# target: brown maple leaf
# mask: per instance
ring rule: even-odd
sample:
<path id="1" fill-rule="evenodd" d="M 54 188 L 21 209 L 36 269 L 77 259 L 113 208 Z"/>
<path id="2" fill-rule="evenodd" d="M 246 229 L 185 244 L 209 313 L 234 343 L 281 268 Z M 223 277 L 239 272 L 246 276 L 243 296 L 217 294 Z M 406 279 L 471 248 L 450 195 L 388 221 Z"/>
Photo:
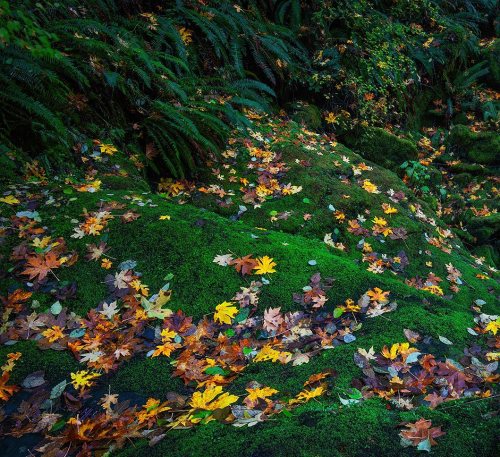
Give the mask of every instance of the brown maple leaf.
<path id="1" fill-rule="evenodd" d="M 258 264 L 257 260 L 252 258 L 252 254 L 247 255 L 241 258 L 237 258 L 231 261 L 229 265 L 234 265 L 236 271 L 240 273 L 244 276 L 245 275 L 251 274 L 254 269 Z"/>
<path id="2" fill-rule="evenodd" d="M 440 427 L 432 427 L 432 421 L 422 418 L 414 423 L 408 423 L 405 425 L 407 429 L 400 432 L 400 436 L 411 443 L 411 445 L 416 446 L 425 441 L 428 440 L 430 446 L 437 445 L 435 439 L 446 434 L 442 431 Z"/>
<path id="3" fill-rule="evenodd" d="M 38 255 L 30 256 L 27 261 L 27 268 L 21 273 L 24 275 L 28 275 L 30 280 L 35 279 L 35 278 L 39 281 L 43 280 L 52 269 L 59 268 L 61 264 L 53 252 L 49 252 L 44 255 Z"/>
<path id="4" fill-rule="evenodd" d="M 140 214 L 133 211 L 129 210 L 121 216 L 121 221 L 124 223 L 128 223 L 132 222 L 136 220 L 140 217 Z"/>

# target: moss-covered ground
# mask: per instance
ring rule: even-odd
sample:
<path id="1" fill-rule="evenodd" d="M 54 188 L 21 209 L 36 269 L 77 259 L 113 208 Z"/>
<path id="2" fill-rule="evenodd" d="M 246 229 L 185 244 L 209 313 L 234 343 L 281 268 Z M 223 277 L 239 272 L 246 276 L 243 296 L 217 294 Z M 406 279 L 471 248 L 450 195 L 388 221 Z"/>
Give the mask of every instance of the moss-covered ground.
<path id="1" fill-rule="evenodd" d="M 250 380 L 275 388 L 283 398 L 295 397 L 311 374 L 333 369 L 338 373 L 327 394 L 287 412 L 274 415 L 267 421 L 250 428 L 239 428 L 214 421 L 188 430 L 170 430 L 161 442 L 150 449 L 145 439 L 132 442 L 111 454 L 122 457 L 147 455 L 156 456 L 382 456 L 417 455 L 415 448 L 402 448 L 399 443 L 400 424 L 426 417 L 447 431 L 432 452 L 440 456 L 492 456 L 499 452 L 496 433 L 500 424 L 497 397 L 464 399 L 446 403 L 433 410 L 423 406 L 403 412 L 381 399 L 372 398 L 353 406 L 341 406 L 339 399 L 362 373 L 352 360 L 358 348 L 381 350 L 383 346 L 405 341 L 404 328 L 432 338 L 432 352 L 438 357 L 459 358 L 465 347 L 479 341 L 466 330 L 475 326 L 471 306 L 476 299 L 484 300 L 483 313 L 498 314 L 497 290 L 493 270 L 477 262 L 457 235 L 441 236 L 447 225 L 440 220 L 434 202 L 412 192 L 397 174 L 368 161 L 346 147 L 311 134 L 302 135 L 296 123 L 281 130 L 264 124 L 254 147 L 270 148 L 289 169 L 279 173 L 279 181 L 303 188 L 299 192 L 249 203 L 240 178 L 255 180 L 255 169 L 247 169 L 253 158 L 240 144 L 238 155 L 188 190 L 178 192 L 152 193 L 139 177 L 102 176 L 102 188 L 94 192 L 78 192 L 61 181 L 30 187 L 29 192 L 44 194 L 37 210 L 48 233 L 65 239 L 69 249 L 81 255 L 76 265 L 56 271 L 59 282 L 77 283 L 77 294 L 63 303 L 80 317 L 98 306 L 108 294 L 104 279 L 107 273 L 98 262 L 85 261 L 86 245 L 104 240 L 111 249 L 106 253 L 115 265 L 126 260 L 135 260 L 143 282 L 154 292 L 162 287 L 171 273 L 172 298 L 168 306 L 174 311 L 181 310 L 196 321 L 213 313 L 216 305 L 231 298 L 251 281 L 231 268 L 214 263 L 214 256 L 231 253 L 237 258 L 249 254 L 272 257 L 278 266 L 262 289 L 258 311 L 261 315 L 267 307 L 281 307 L 282 312 L 301 309 L 292 299 L 293 294 L 301 291 L 315 272 L 335 280 L 327 294 L 329 311 L 349 298 L 356 300 L 367 290 L 376 287 L 389 292 L 398 305 L 397 310 L 363 322 L 354 342 L 326 350 L 300 366 L 267 362 L 251 365 L 225 389 L 242 397 Z M 150 396 L 164 401 L 168 392 L 189 393 L 181 379 L 173 377 L 171 360 L 164 357 L 150 358 L 141 354 L 99 379 L 99 385 L 142 404 Z M 68 351 L 40 350 L 34 341 L 21 341 L 0 347 L 0 362 L 12 351 L 23 353 L 12 373 L 11 382 L 17 384 L 33 371 L 42 370 L 51 386 L 68 378 L 80 365 Z M 75 227 L 83 221 L 84 210 L 93 211 L 110 201 L 126 204 L 98 237 L 71 238 Z M 14 236 L 6 236 L 2 245 L 2 296 L 27 282 L 13 270 L 15 263 L 8 255 L 20 241 Z M 372 272 L 358 244 L 362 238 L 381 259 L 399 257 L 403 251 L 409 262 L 401 271 L 385 265 L 382 272 Z M 371 233 L 373 217 L 384 217 L 392 228 L 401 227 L 408 233 L 404 240 Z M 425 281 L 430 272 L 441 279 L 442 294 L 430 294 L 416 278 Z M 39 311 L 47 309 L 56 300 L 42 288 L 32 294 Z M 347 231 L 347 220 L 356 220 L 362 214 L 369 235 L 359 236 Z M 223 196 L 198 190 L 212 183 L 235 195 Z M 128 210 L 136 211 L 141 217 L 126 225 L 117 216 Z M 22 208 L 15 205 L 1 205 L 2 217 L 9 218 Z M 447 278 L 449 263 L 461 273 L 459 283 Z M 365 179 L 377 185 L 381 193 L 370 193 L 362 187 Z M 351 167 L 364 162 L 370 169 L 357 176 Z M 9 438 L 7 455 L 22 455 Z M 382 204 L 390 204 L 398 213 L 385 215 Z M 326 233 L 332 234 L 332 243 L 324 243 Z M 439 336 L 449 339 L 452 346 L 439 341 Z M 433 237 L 438 240 L 438 247 L 427 242 Z M 345 221 L 335 218 L 339 211 L 345 215 Z M 390 199 L 400 191 L 405 198 Z M 247 209 L 238 215 L 241 204 Z"/>

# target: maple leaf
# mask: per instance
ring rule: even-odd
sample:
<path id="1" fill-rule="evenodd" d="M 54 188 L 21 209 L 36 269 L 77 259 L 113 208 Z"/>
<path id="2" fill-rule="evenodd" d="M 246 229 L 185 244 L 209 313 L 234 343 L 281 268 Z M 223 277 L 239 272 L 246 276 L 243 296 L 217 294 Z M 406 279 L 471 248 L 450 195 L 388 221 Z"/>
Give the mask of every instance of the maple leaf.
<path id="1" fill-rule="evenodd" d="M 95 372 L 90 372 L 87 370 L 81 370 L 74 373 L 70 373 L 71 379 L 71 383 L 75 389 L 83 389 L 86 387 L 91 387 L 93 384 L 93 380 L 101 375 Z"/>
<path id="2" fill-rule="evenodd" d="M 286 361 L 291 354 L 290 352 L 281 352 L 273 348 L 272 348 L 270 344 L 265 344 L 259 352 L 254 358 L 254 362 L 258 362 L 269 361 L 276 362 L 279 360 Z"/>
<path id="3" fill-rule="evenodd" d="M 380 288 L 376 287 L 372 290 L 368 290 L 367 294 L 370 298 L 371 301 L 376 301 L 383 304 L 388 302 L 388 300 L 387 296 L 388 296 L 390 292 L 389 291 L 383 292 Z"/>
<path id="4" fill-rule="evenodd" d="M 207 410 L 211 411 L 224 408 L 237 401 L 239 397 L 226 393 L 222 393 L 223 391 L 222 386 L 208 387 L 204 392 L 195 391 L 189 404 L 195 409 Z"/>
<path id="5" fill-rule="evenodd" d="M 93 260 L 97 261 L 102 255 L 110 249 L 105 242 L 100 242 L 100 245 L 92 244 L 87 245 L 87 249 L 88 253 L 87 252 L 86 258 L 89 260 Z"/>
<path id="6" fill-rule="evenodd" d="M 118 403 L 118 394 L 105 394 L 99 401 L 99 403 L 102 407 L 108 414 L 112 412 L 112 405 L 114 405 Z"/>
<path id="7" fill-rule="evenodd" d="M 41 327 L 45 326 L 45 322 L 34 310 L 31 314 L 26 316 L 19 324 L 22 332 L 26 332 L 25 338 L 28 339 L 30 335 L 30 331 L 37 333 Z"/>
<path id="8" fill-rule="evenodd" d="M 231 254 L 227 254 L 223 255 L 216 255 L 214 259 L 213 258 L 213 262 L 221 266 L 226 266 L 231 265 L 231 263 L 233 260 L 233 258 Z"/>
<path id="9" fill-rule="evenodd" d="M 398 213 L 398 210 L 387 203 L 383 203 L 382 206 L 383 209 L 385 214 L 394 214 Z"/>
<path id="10" fill-rule="evenodd" d="M 371 181 L 366 179 L 366 180 L 363 181 L 363 185 L 362 186 L 367 192 L 372 193 L 380 193 L 376 184 L 371 183 Z"/>
<path id="11" fill-rule="evenodd" d="M 94 363 L 99 361 L 104 354 L 102 351 L 95 350 L 90 352 L 84 353 L 81 354 L 80 363 L 88 363 L 86 362 Z"/>
<path id="12" fill-rule="evenodd" d="M 136 220 L 140 217 L 140 214 L 136 212 L 130 210 L 126 212 L 121 216 L 121 221 L 124 223 L 128 223 L 132 222 Z"/>
<path id="13" fill-rule="evenodd" d="M 251 254 L 248 255 L 241 258 L 237 258 L 231 261 L 228 265 L 234 265 L 237 272 L 241 273 L 243 276 L 246 275 L 251 274 L 252 270 L 257 266 L 257 260 L 252 258 Z"/>
<path id="14" fill-rule="evenodd" d="M 327 377 L 332 376 L 333 372 L 331 371 L 329 372 L 323 372 L 317 373 L 310 375 L 310 376 L 307 381 L 304 382 L 304 386 L 306 387 L 314 384 L 319 382 Z"/>
<path id="15" fill-rule="evenodd" d="M 14 205 L 20 203 L 20 202 L 17 198 L 12 195 L 8 195 L 8 196 L 0 198 L 0 202 L 6 203 L 6 204 L 10 205 Z"/>
<path id="16" fill-rule="evenodd" d="M 55 325 L 41 333 L 43 334 L 42 335 L 47 338 L 50 343 L 52 343 L 60 339 L 64 338 L 64 332 L 63 334 L 64 326 L 62 329 L 59 325 Z"/>
<path id="17" fill-rule="evenodd" d="M 249 408 L 253 408 L 257 405 L 259 400 L 263 400 L 267 402 L 269 397 L 279 392 L 278 390 L 268 387 L 257 387 L 255 388 L 247 388 L 246 390 L 248 394 L 243 401 Z"/>
<path id="18" fill-rule="evenodd" d="M 269 332 L 278 330 L 279 326 L 284 320 L 280 312 L 280 307 L 275 308 L 270 308 L 264 311 L 264 317 L 263 326 L 265 330 Z"/>
<path id="19" fill-rule="evenodd" d="M 52 269 L 58 268 L 61 264 L 53 252 L 49 252 L 44 255 L 38 255 L 30 256 L 27 261 L 28 267 L 21 274 L 28 275 L 30 280 L 37 278 L 39 281 L 43 280 Z"/>
<path id="20" fill-rule="evenodd" d="M 358 348 L 358 353 L 360 354 L 368 360 L 376 360 L 375 353 L 373 347 L 373 346 L 367 351 L 362 348 Z"/>
<path id="21" fill-rule="evenodd" d="M 112 267 L 112 263 L 109 259 L 105 258 L 101 260 L 101 267 L 107 270 L 108 270 Z"/>
<path id="22" fill-rule="evenodd" d="M 232 305 L 232 302 L 224 302 L 216 306 L 216 311 L 214 314 L 214 320 L 219 322 L 231 325 L 232 320 L 238 312 L 238 309 Z"/>
<path id="23" fill-rule="evenodd" d="M 35 428 L 32 431 L 32 433 L 39 433 L 43 431 L 43 430 L 47 430 L 51 429 L 54 425 L 62 416 L 61 414 L 51 413 L 42 413 L 40 417 L 37 421 Z"/>
<path id="24" fill-rule="evenodd" d="M 313 398 L 320 396 L 325 392 L 325 386 L 320 386 L 310 390 L 304 390 L 299 393 L 296 397 L 289 402 L 290 404 L 303 403 L 307 402 Z"/>
<path id="25" fill-rule="evenodd" d="M 430 447 L 438 443 L 434 439 L 446 434 L 442 431 L 440 427 L 432 427 L 432 421 L 422 418 L 414 423 L 409 423 L 405 426 L 408 430 L 402 430 L 400 434 L 403 446 L 414 446 L 421 450 L 430 451 Z"/>
<path id="26" fill-rule="evenodd" d="M 158 345 L 152 355 L 152 357 L 156 357 L 160 355 L 163 355 L 167 357 L 170 357 L 171 353 L 175 350 L 181 347 L 181 345 L 179 344 L 167 341 L 162 344 L 163 345 Z"/>
<path id="27" fill-rule="evenodd" d="M 18 386 L 11 385 L 9 386 L 8 387 L 7 382 L 8 382 L 10 377 L 10 373 L 6 371 L 5 371 L 0 378 L 0 399 L 7 401 L 14 393 L 20 389 Z"/>
<path id="28" fill-rule="evenodd" d="M 22 289 L 17 289 L 10 293 L 9 293 L 7 297 L 0 297 L 0 299 L 6 308 L 11 308 L 17 311 L 21 310 L 21 305 L 27 301 L 31 296 L 32 292 L 23 291 Z"/>
<path id="29" fill-rule="evenodd" d="M 484 329 L 485 332 L 491 331 L 493 334 L 494 335 L 496 335 L 498 330 L 500 329 L 500 318 L 496 320 L 489 322 L 485 328 Z"/>
<path id="30" fill-rule="evenodd" d="M 107 303 L 103 303 L 102 310 L 98 312 L 103 315 L 109 319 L 110 320 L 112 320 L 113 316 L 117 314 L 118 313 L 117 302 L 115 301 L 109 304 Z"/>
<path id="31" fill-rule="evenodd" d="M 436 408 L 437 406 L 445 401 L 445 399 L 441 396 L 435 392 L 431 393 L 433 394 L 428 394 L 428 395 L 424 397 L 424 400 L 429 402 L 430 403 L 429 407 L 432 409 Z"/>
<path id="32" fill-rule="evenodd" d="M 128 270 L 122 270 L 124 271 L 117 272 L 114 277 L 113 284 L 115 288 L 120 289 L 125 289 L 129 287 L 129 282 L 131 282 L 133 278 L 131 272 Z"/>
<path id="33" fill-rule="evenodd" d="M 274 268 L 276 264 L 273 260 L 273 259 L 267 256 L 263 256 L 263 257 L 257 259 L 257 264 L 253 269 L 255 270 L 255 274 L 260 274 L 260 275 L 277 272 Z"/>

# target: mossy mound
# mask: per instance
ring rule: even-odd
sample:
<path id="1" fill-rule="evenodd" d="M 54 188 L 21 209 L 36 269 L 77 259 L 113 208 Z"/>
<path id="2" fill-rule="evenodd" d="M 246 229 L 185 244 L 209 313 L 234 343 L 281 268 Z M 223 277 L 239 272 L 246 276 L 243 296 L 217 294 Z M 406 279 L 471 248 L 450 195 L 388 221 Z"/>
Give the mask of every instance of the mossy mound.
<path id="1" fill-rule="evenodd" d="M 393 170 L 397 170 L 402 163 L 409 160 L 415 160 L 417 157 L 417 146 L 411 141 L 394 135 L 381 128 L 373 127 L 365 127 L 363 128 L 357 128 L 343 139 L 346 144 L 363 157 L 386 168 Z"/>
<path id="2" fill-rule="evenodd" d="M 249 382 L 255 381 L 278 390 L 285 400 L 296 396 L 311 374 L 332 370 L 338 372 L 328 395 L 251 428 L 242 429 L 214 422 L 187 430 L 170 430 L 161 443 L 150 449 L 141 440 L 111 454 L 119 456 L 161 455 L 294 456 L 416 455 L 414 449 L 401 449 L 398 435 L 401 422 L 426 417 L 443 426 L 447 433 L 433 450 L 437 455 L 491 455 L 495 447 L 494 434 L 499 418 L 491 413 L 496 397 L 450 403 L 432 410 L 422 407 L 406 412 L 396 410 L 382 399 L 371 399 L 351 407 L 341 406 L 338 400 L 362 373 L 353 360 L 358 348 L 379 350 L 405 339 L 404 328 L 416 331 L 430 340 L 429 348 L 436 357 L 460 360 L 464 348 L 479 341 L 468 329 L 475 327 L 471 306 L 478 298 L 484 301 L 482 312 L 495 313 L 496 284 L 485 267 L 478 266 L 458 238 L 452 238 L 433 205 L 414 195 L 395 173 L 364 159 L 360 155 L 322 135 L 306 131 L 295 123 L 259 126 L 252 135 L 275 152 L 279 179 L 281 188 L 297 190 L 289 195 L 269 196 L 256 204 L 246 201 L 251 185 L 242 192 L 243 182 L 255 183 L 255 172 L 267 171 L 265 161 L 250 169 L 257 162 L 247 149 L 248 140 L 232 146 L 239 153 L 230 155 L 230 162 L 217 165 L 205 177 L 205 183 L 175 197 L 151 193 L 140 176 L 111 161 L 96 174 L 102 186 L 83 193 L 73 180 L 56 179 L 42 186 L 27 184 L 19 193 L 19 205 L 1 205 L 2 215 L 8 219 L 27 207 L 38 210 L 41 223 L 52 237 L 64 237 L 69 249 L 79 254 L 77 264 L 56 270 L 60 284 L 76 283 L 76 296 L 61 300 L 63 306 L 83 317 L 109 297 L 104 278 L 124 261 L 133 260 L 142 284 L 149 286 L 150 294 L 159 290 L 169 278 L 173 294 L 168 307 L 199 320 L 214 313 L 217 304 L 231 300 L 239 289 L 262 277 L 255 275 L 241 276 L 234 268 L 213 263 L 218 254 L 269 256 L 276 262 L 276 272 L 265 276 L 256 313 L 261 316 L 266 309 L 279 307 L 284 312 L 304 309 L 292 298 L 309 284 L 309 278 L 316 273 L 335 279 L 324 308 L 328 313 L 349 298 L 356 300 L 368 290 L 379 287 L 398 303 L 397 309 L 386 315 L 362 320 L 353 341 L 321 352 L 302 365 L 271 363 L 252 363 L 224 390 L 242 397 Z M 170 392 L 191 395 L 193 389 L 172 376 L 176 357 L 151 358 L 140 353 L 113 372 L 100 376 L 96 396 L 110 392 L 141 406 L 149 397 L 165 400 Z M 18 383 L 32 371 L 45 370 L 47 380 L 54 386 L 82 367 L 66 352 L 38 349 L 32 340 L 1 347 L 2 362 L 8 353 L 18 351 L 23 354 L 13 372 L 12 381 Z M 384 260 L 404 251 L 409 261 L 404 272 L 389 270 L 371 272 L 359 247 L 362 237 Z M 371 231 L 374 218 L 384 218 L 391 227 L 405 227 L 407 238 L 393 239 L 380 235 L 356 235 L 347 230 L 347 221 L 365 219 Z M 5 291 L 23 287 L 24 278 L 13 269 L 16 259 L 9 259 L 12 248 L 20 243 L 15 232 L 0 247 L 7 271 L 0 281 Z M 99 234 L 72 237 L 88 213 L 108 206 L 114 216 Z M 85 259 L 88 243 L 107 242 L 113 270 L 105 270 L 99 262 Z M 430 275 L 439 275 L 444 296 L 435 295 L 416 285 Z M 46 311 L 55 300 L 49 291 L 37 290 L 32 298 L 38 300 L 36 311 Z M 449 265 L 460 271 L 460 282 L 451 283 Z M 131 211 L 139 218 L 129 221 L 122 220 L 123 215 Z M 484 228 L 485 216 L 478 219 L 477 228 Z M 324 243 L 324 235 L 330 233 L 333 243 Z M 268 152 L 256 147 L 257 153 L 269 158 Z M 491 228 L 497 218 L 491 215 Z"/>
<path id="3" fill-rule="evenodd" d="M 451 131 L 448 140 L 448 145 L 455 150 L 458 154 L 472 162 L 476 162 L 480 164 L 500 166 L 500 136 L 494 132 L 471 132 L 469 128 L 463 125 L 456 125 Z"/>

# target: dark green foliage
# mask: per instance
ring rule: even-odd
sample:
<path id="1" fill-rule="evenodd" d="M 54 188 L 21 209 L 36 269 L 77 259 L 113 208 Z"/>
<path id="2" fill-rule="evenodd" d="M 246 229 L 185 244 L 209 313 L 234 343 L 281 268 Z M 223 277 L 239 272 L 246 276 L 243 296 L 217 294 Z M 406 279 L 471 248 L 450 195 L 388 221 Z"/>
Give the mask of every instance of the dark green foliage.
<path id="1" fill-rule="evenodd" d="M 96 0 L 85 4 L 73 1 L 39 4 L 27 0 L 0 4 L 0 43 L 2 50 L 0 61 L 0 104 L 3 115 L 0 121 L 0 141 L 36 156 L 43 151 L 55 165 L 66 160 L 74 143 L 90 136 L 124 145 L 126 139 L 139 145 L 143 152 L 149 143 L 151 166 L 158 172 L 164 169 L 176 176 L 182 176 L 187 169 L 194 169 L 201 159 L 220 151 L 231 125 L 245 125 L 246 120 L 238 111 L 243 107 L 262 109 L 267 107 L 266 97 L 275 95 L 270 87 L 256 79 L 259 73 L 272 85 L 303 60 L 305 53 L 295 44 L 292 32 L 269 23 L 256 10 L 251 14 L 241 14 L 228 2 L 213 2 L 204 7 L 197 2 L 180 2 L 158 10 L 146 2 L 130 5 Z"/>

